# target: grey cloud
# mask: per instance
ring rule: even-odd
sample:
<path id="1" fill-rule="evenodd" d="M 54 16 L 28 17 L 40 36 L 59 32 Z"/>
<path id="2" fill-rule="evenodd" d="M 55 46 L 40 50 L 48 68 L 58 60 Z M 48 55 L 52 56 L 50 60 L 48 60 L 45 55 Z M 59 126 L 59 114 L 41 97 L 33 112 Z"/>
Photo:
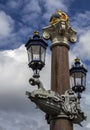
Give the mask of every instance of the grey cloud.
<path id="1" fill-rule="evenodd" d="M 14 24 L 14 20 L 8 15 L 3 11 L 0 11 L 0 39 L 7 37 L 6 38 L 12 33 L 14 26 L 13 28 Z"/>
<path id="2" fill-rule="evenodd" d="M 71 23 L 76 30 L 77 30 L 78 34 L 78 35 L 83 34 L 87 31 L 90 30 L 90 18 L 88 16 L 90 15 L 90 11 L 86 11 L 85 13 L 77 13 L 77 11 L 74 17 L 71 17 Z"/>
<path id="3" fill-rule="evenodd" d="M 29 85 L 28 80 L 31 76 L 32 78 L 32 71 L 29 71 L 27 58 L 27 54 L 24 46 L 21 46 L 20 48 L 13 50 L 1 51 L 0 54 L 0 71 L 2 74 L 0 77 L 0 99 L 0 126 L 5 130 L 11 130 L 9 129 L 16 130 L 29 130 L 27 129 L 34 130 L 41 130 L 43 127 L 43 129 L 48 128 L 48 125 L 46 124 L 45 117 L 44 118 L 45 113 L 42 112 L 38 109 L 36 109 L 36 106 L 29 100 L 25 94 L 26 90 L 31 91 L 36 88 L 34 88 Z M 46 69 L 43 69 L 43 72 L 41 72 L 42 82 L 45 83 L 45 88 L 49 89 L 50 86 L 49 79 L 50 63 L 50 56 L 51 55 L 47 54 L 46 63 Z"/>
<path id="4" fill-rule="evenodd" d="M 27 129 L 34 130 L 38 130 L 36 129 L 41 130 L 43 128 L 48 128 L 47 124 L 45 123 L 44 122 L 44 114 L 42 117 L 42 113 L 38 112 L 32 115 L 30 114 L 32 113 L 28 114 L 21 114 L 17 112 L 12 111 L 10 112 L 0 111 L 0 116 L 1 114 L 0 119 L 0 125 L 2 128 L 2 130 L 10 130 L 10 129 L 14 130 L 18 129 L 16 130 L 29 130 Z"/>
<path id="5" fill-rule="evenodd" d="M 89 42 L 90 40 L 90 31 L 88 30 L 85 32 L 81 33 L 79 39 L 78 40 L 78 44 L 77 42 L 76 46 L 73 47 L 72 51 L 75 55 L 80 57 L 81 59 L 86 60 L 90 60 L 90 48 L 89 50 L 90 46 Z M 87 42 L 87 46 L 86 44 Z M 78 49 L 79 48 L 81 49 Z"/>

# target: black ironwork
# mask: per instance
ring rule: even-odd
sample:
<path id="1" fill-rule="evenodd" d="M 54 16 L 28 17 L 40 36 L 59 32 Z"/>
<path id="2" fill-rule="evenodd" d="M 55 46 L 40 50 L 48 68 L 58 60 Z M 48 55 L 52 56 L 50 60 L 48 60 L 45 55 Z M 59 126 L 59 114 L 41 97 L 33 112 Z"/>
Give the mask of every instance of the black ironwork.
<path id="1" fill-rule="evenodd" d="M 26 44 L 25 46 L 27 49 L 29 64 L 28 63 L 29 67 L 33 69 L 34 73 L 33 77 L 36 78 L 40 77 L 39 76 L 39 71 L 43 68 L 45 64 L 45 60 L 46 50 L 47 46 L 48 46 L 46 42 L 39 36 L 39 32 L 37 31 L 35 31 L 32 39 L 31 37 Z"/>
<path id="2" fill-rule="evenodd" d="M 76 93 L 78 93 L 78 97 L 81 98 L 80 93 L 83 93 L 81 92 L 85 91 L 86 83 L 86 76 L 87 70 L 83 65 L 83 63 L 82 65 L 79 58 L 76 58 L 74 64 L 70 70 L 71 81 L 72 85 L 72 90 Z"/>

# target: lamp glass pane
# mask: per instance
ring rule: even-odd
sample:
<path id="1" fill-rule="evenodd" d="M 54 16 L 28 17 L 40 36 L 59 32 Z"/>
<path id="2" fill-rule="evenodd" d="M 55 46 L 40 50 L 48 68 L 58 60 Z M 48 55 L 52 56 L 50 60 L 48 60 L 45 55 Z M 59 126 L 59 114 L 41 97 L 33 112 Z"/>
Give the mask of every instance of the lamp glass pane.
<path id="1" fill-rule="evenodd" d="M 81 76 L 81 72 L 76 72 L 78 73 L 74 73 L 72 74 L 70 79 L 72 80 L 70 80 L 72 87 L 75 86 L 81 86 L 81 80 L 82 82 Z"/>
<path id="2" fill-rule="evenodd" d="M 81 78 L 77 78 L 75 79 L 76 83 L 76 86 L 81 86 Z"/>
<path id="3" fill-rule="evenodd" d="M 70 76 L 70 83 L 71 87 L 73 87 L 75 83 L 74 82 L 74 77 Z"/>
<path id="4" fill-rule="evenodd" d="M 85 86 L 86 80 L 85 82 L 86 78 L 84 74 L 80 72 L 75 72 L 77 73 L 73 73 L 71 76 L 71 85 L 74 86 L 83 86 L 81 85 Z"/>
<path id="5" fill-rule="evenodd" d="M 41 48 L 41 61 L 45 63 L 45 55 L 46 49 L 42 47 Z"/>
<path id="6" fill-rule="evenodd" d="M 32 60 L 32 56 L 31 47 L 30 47 L 27 52 L 28 54 L 28 58 L 29 64 Z"/>
<path id="7" fill-rule="evenodd" d="M 81 86 L 81 72 L 78 72 L 74 74 L 75 76 L 75 86 Z"/>
<path id="8" fill-rule="evenodd" d="M 40 60 L 40 46 L 38 45 L 32 45 L 32 48 L 33 60 Z"/>
<path id="9" fill-rule="evenodd" d="M 81 79 L 82 85 L 85 86 L 86 86 L 86 75 L 83 74 L 82 78 Z"/>

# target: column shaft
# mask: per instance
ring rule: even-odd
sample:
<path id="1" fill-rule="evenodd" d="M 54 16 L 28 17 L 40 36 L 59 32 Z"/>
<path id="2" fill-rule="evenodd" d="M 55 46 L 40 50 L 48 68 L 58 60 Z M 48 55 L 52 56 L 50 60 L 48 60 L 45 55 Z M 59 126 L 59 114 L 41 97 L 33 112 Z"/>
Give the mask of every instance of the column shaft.
<path id="1" fill-rule="evenodd" d="M 70 89 L 70 85 L 69 72 L 69 67 L 68 52 L 68 48 L 66 46 L 62 46 L 58 45 L 57 46 L 53 46 L 52 49 L 52 56 L 51 71 L 51 89 L 56 92 L 60 94 L 60 95 L 64 94 L 66 90 Z M 67 119 L 54 119 L 56 120 L 52 120 L 50 123 L 50 130 L 73 130 L 73 125 L 71 121 Z"/>

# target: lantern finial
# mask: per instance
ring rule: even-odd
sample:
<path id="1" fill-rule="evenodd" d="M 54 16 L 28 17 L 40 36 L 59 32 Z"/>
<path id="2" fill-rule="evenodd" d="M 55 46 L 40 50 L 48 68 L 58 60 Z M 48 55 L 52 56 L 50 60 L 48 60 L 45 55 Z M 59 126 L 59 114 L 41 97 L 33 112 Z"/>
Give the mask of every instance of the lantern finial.
<path id="1" fill-rule="evenodd" d="M 77 62 L 80 62 L 80 58 L 77 57 L 75 60 L 75 64 Z"/>
<path id="2" fill-rule="evenodd" d="M 35 35 L 39 35 L 39 31 L 36 30 L 32 33 Z"/>

